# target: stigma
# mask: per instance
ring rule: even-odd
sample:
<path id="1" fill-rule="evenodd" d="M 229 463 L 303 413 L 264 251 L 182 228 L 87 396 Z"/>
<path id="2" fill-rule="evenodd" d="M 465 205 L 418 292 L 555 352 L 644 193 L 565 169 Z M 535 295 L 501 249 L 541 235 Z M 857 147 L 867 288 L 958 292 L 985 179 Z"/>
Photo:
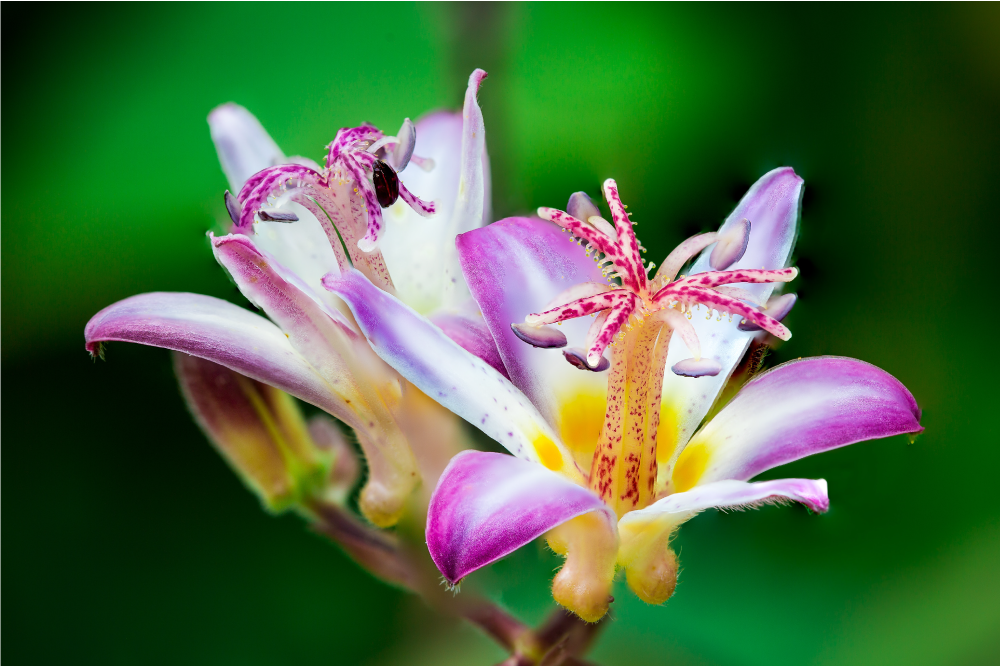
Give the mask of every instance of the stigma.
<path id="1" fill-rule="evenodd" d="M 566 211 L 544 207 L 538 209 L 539 217 L 555 223 L 571 234 L 601 266 L 606 283 L 581 283 L 561 293 L 541 312 L 529 314 L 524 322 L 538 332 L 546 325 L 589 315 L 596 316 L 585 339 L 584 358 L 574 354 L 574 364 L 595 371 L 608 367 L 602 356 L 608 347 L 624 337 L 628 331 L 652 318 L 679 335 L 693 356 L 672 367 L 675 374 L 693 377 L 718 374 L 722 368 L 714 360 L 701 358 L 700 344 L 690 319 L 704 307 L 708 318 L 739 318 L 742 326 L 762 329 L 782 340 L 791 338 L 791 332 L 777 320 L 759 309 L 765 306 L 750 292 L 732 284 L 790 282 L 799 273 L 795 267 L 776 270 L 752 269 L 726 270 L 741 259 L 746 250 L 752 225 L 748 219 L 732 226 L 724 233 L 711 232 L 690 237 L 669 254 L 651 279 L 648 275 L 655 265 L 642 259 L 643 248 L 639 242 L 615 181 L 607 178 L 602 189 L 613 219 L 607 222 L 585 192 L 577 192 L 571 196 Z M 714 244 L 708 263 L 713 270 L 690 276 L 677 275 L 690 258 Z M 527 342 L 534 344 L 529 336 L 520 336 Z"/>
<path id="2" fill-rule="evenodd" d="M 411 193 L 397 176 L 411 161 L 424 169 L 433 168 L 433 161 L 413 155 L 416 133 L 413 123 L 406 118 L 397 136 L 387 136 L 371 124 L 341 129 L 329 145 L 323 167 L 301 157 L 296 163 L 272 166 L 257 173 L 246 182 L 236 198 L 227 193 L 226 204 L 236 230 L 249 231 L 254 221 L 294 221 L 282 207 L 292 201 L 302 205 L 318 216 L 330 218 L 344 238 L 357 238 L 357 247 L 366 254 L 375 251 L 384 227 L 381 209 L 394 203 L 398 197 L 424 218 L 435 214 L 435 204 L 423 200 Z"/>

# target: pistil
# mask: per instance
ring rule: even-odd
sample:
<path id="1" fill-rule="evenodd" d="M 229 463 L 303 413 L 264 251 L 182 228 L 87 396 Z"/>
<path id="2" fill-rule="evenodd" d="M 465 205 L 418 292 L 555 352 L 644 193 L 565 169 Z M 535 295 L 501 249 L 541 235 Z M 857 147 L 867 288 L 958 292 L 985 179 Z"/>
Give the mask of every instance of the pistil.
<path id="1" fill-rule="evenodd" d="M 643 320 L 625 332 L 613 347 L 608 384 L 608 398 L 604 424 L 593 458 L 590 481 L 590 487 L 621 516 L 628 512 L 648 505 L 654 495 L 657 474 L 656 443 L 664 368 L 671 331 L 660 318 L 652 317 Z"/>

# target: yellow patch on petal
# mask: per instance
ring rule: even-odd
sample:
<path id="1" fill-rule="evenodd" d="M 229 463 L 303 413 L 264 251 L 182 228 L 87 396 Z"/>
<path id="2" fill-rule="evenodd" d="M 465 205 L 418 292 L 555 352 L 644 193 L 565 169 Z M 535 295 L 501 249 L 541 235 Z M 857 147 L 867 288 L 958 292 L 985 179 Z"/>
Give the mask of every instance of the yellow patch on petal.
<path id="1" fill-rule="evenodd" d="M 679 420 L 677 409 L 667 404 L 661 404 L 660 419 L 657 431 L 657 463 L 660 468 L 664 468 L 671 460 L 675 451 L 678 441 Z"/>
<path id="2" fill-rule="evenodd" d="M 563 466 L 563 457 L 555 443 L 544 433 L 540 433 L 533 441 L 533 445 L 541 463 L 550 470 L 559 471 Z"/>
<path id="3" fill-rule="evenodd" d="M 675 492 L 683 492 L 692 488 L 705 472 L 709 458 L 709 451 L 706 445 L 698 443 L 687 447 L 679 456 L 672 476 Z"/>
<path id="4" fill-rule="evenodd" d="M 576 393 L 560 396 L 559 431 L 561 439 L 570 450 L 578 464 L 586 470 L 590 468 L 594 451 L 603 426 L 606 407 L 606 399 L 603 391 L 599 393 Z"/>

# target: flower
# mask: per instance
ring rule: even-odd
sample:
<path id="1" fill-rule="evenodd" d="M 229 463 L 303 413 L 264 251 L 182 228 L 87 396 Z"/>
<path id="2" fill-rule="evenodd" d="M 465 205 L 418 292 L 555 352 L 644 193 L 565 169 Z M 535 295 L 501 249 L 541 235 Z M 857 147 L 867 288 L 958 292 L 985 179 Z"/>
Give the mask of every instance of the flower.
<path id="1" fill-rule="evenodd" d="M 347 445 L 337 440 L 325 421 L 306 423 L 290 395 L 319 407 L 354 429 L 368 465 L 368 477 L 360 499 L 361 512 L 374 524 L 385 527 L 396 523 L 422 477 L 432 484 L 452 453 L 463 448 L 464 440 L 458 421 L 376 357 L 340 301 L 319 286 L 322 275 L 358 270 L 387 291 L 426 277 L 429 265 L 442 274 L 459 275 L 460 265 L 452 247 L 455 233 L 481 226 L 487 213 L 485 132 L 476 94 L 486 73 L 477 69 L 470 78 L 462 115 L 438 112 L 413 123 L 406 119 L 398 136 L 386 136 L 372 125 L 341 129 L 329 146 L 323 168 L 302 157 L 287 158 L 253 116 L 241 107 L 230 103 L 214 110 L 208 120 L 223 168 L 237 197 L 226 191 L 225 202 L 233 224 L 232 234 L 209 236 L 214 254 L 247 298 L 270 319 L 222 300 L 196 294 L 155 293 L 136 295 L 103 309 L 85 326 L 86 347 L 93 355 L 102 354 L 105 341 L 130 341 L 178 351 L 175 366 L 187 403 L 207 435 L 272 510 L 329 498 L 343 503 L 348 485 L 356 478 Z M 502 367 L 485 325 L 463 312 L 462 283 L 438 279 L 440 297 L 430 308 L 465 346 Z M 381 245 L 400 259 L 398 266 L 385 261 L 377 246 L 383 232 L 382 202 L 390 207 L 388 218 L 406 221 L 401 206 L 435 218 L 421 221 L 428 236 L 437 239 L 432 263 L 405 262 L 405 249 L 392 245 L 391 231 Z M 404 183 L 417 183 L 436 199 L 432 204 L 412 195 Z M 398 192 L 401 201 L 393 205 L 375 186 Z"/>
<path id="2" fill-rule="evenodd" d="M 494 337 L 509 376 L 509 381 L 436 331 L 431 324 L 354 272 L 323 281 L 346 301 L 376 352 L 410 381 L 501 443 L 513 456 L 473 451 L 460 452 L 445 469 L 431 498 L 426 531 L 429 553 L 450 584 L 542 535 L 567 560 L 553 582 L 554 599 L 589 622 L 605 615 L 615 571 L 624 567 L 629 588 L 648 603 L 662 603 L 674 592 L 678 564 L 668 542 L 681 524 L 706 508 L 754 506 L 775 501 L 797 501 L 820 513 L 829 507 L 824 480 L 790 479 L 750 482 L 759 473 L 802 457 L 863 440 L 921 431 L 919 407 L 903 385 L 884 371 L 854 358 L 820 357 L 788 362 L 752 379 L 708 424 L 694 433 L 757 332 L 740 330 L 753 323 L 780 337 L 789 337 L 784 325 L 746 304 L 769 302 L 774 282 L 791 280 L 796 270 L 785 268 L 794 241 L 802 181 L 789 167 L 767 173 L 754 185 L 717 233 L 693 237 L 672 252 L 651 281 L 614 181 L 604 183 L 614 227 L 599 216 L 591 202 L 575 194 L 567 208 L 587 218 L 544 208 L 539 214 L 557 222 L 511 217 L 457 238 L 465 275 Z M 586 349 L 556 354 L 546 347 L 564 345 L 567 338 L 586 339 Z M 684 262 L 701 250 L 687 276 L 674 279 Z M 585 253 L 561 232 L 560 226 L 590 246 Z M 563 320 L 566 335 L 538 325 Z M 602 352 L 614 340 L 611 360 L 602 363 Z M 585 313 L 597 316 L 592 326 L 577 318 Z M 676 330 L 683 344 L 669 344 Z"/>

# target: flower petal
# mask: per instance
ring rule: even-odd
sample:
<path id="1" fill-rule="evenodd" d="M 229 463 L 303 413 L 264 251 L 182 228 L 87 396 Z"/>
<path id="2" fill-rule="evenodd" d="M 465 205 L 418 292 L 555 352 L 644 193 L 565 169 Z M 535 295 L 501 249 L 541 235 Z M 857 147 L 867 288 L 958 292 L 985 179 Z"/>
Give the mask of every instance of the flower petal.
<path id="1" fill-rule="evenodd" d="M 435 563 L 448 581 L 455 584 L 471 572 L 507 555 L 557 526 L 583 514 L 596 511 L 604 513 L 613 522 L 614 514 L 594 493 L 541 466 L 503 454 L 466 451 L 454 457 L 444 472 L 432 496 L 428 514 L 426 533 L 428 549 Z"/>
<path id="2" fill-rule="evenodd" d="M 211 236 L 215 257 L 229 272 L 244 295 L 280 325 L 293 347 L 311 363 L 343 401 L 349 413 L 348 418 L 339 417 L 356 430 L 370 468 L 369 481 L 362 494 L 362 508 L 368 518 L 381 527 L 392 524 L 399 516 L 406 498 L 419 481 L 413 454 L 389 407 L 398 397 L 398 381 L 389 370 L 375 358 L 368 347 L 345 318 L 335 311 L 323 307 L 322 303 L 278 264 L 259 251 L 248 237 L 236 234 L 218 238 Z"/>
<path id="3" fill-rule="evenodd" d="M 717 360 L 722 370 L 713 377 L 688 378 L 676 375 L 669 369 L 691 355 L 679 338 L 671 342 L 664 380 L 657 457 L 660 462 L 660 480 L 668 478 L 672 461 L 708 412 L 722 388 L 746 350 L 754 334 L 738 330 L 740 317 L 701 316 L 696 308 L 691 322 L 696 330 L 701 346 L 701 357 Z M 726 236 L 731 229 L 744 226 L 744 220 L 750 220 L 751 230 L 745 252 L 729 269 L 778 269 L 786 267 L 795 239 L 803 181 L 790 167 L 783 167 L 767 173 L 752 186 L 719 230 L 719 237 Z M 696 260 L 690 270 L 690 275 L 711 271 L 710 258 L 716 245 L 709 245 Z M 741 288 L 755 295 L 760 302 L 765 302 L 773 289 L 773 284 L 739 284 Z"/>
<path id="4" fill-rule="evenodd" d="M 450 314 L 441 314 L 432 317 L 431 321 L 451 339 L 464 349 L 483 360 L 498 372 L 509 379 L 508 375 L 491 334 L 482 319 Z"/>
<path id="5" fill-rule="evenodd" d="M 596 263 L 555 224 L 535 218 L 508 218 L 461 235 L 456 241 L 466 279 L 493 336 L 512 382 L 527 395 L 552 426 L 558 429 L 563 440 L 582 464 L 588 466 L 603 423 L 607 382 L 606 375 L 582 372 L 570 365 L 557 350 L 538 349 L 522 341 L 511 329 L 511 324 L 524 321 L 527 314 L 541 312 L 559 294 L 580 283 L 607 283 Z M 573 348 L 585 345 L 591 320 L 581 318 L 565 322 L 560 327 Z"/>
<path id="6" fill-rule="evenodd" d="M 584 477 L 555 434 L 528 399 L 504 377 L 482 360 L 459 346 L 429 321 L 392 296 L 376 288 L 360 272 L 352 271 L 339 278 L 331 274 L 324 281 L 325 286 L 345 300 L 372 347 L 381 358 L 427 395 L 480 429 L 518 457 L 541 463 L 547 467 L 579 479 Z"/>
<path id="7" fill-rule="evenodd" d="M 699 485 L 686 492 L 677 492 L 662 499 L 641 510 L 628 513 L 618 523 L 624 534 L 627 526 L 637 524 L 643 520 L 663 514 L 670 514 L 680 519 L 684 516 L 688 517 L 709 508 L 750 508 L 774 501 L 789 500 L 800 502 L 817 512 L 826 512 L 829 507 L 827 483 L 823 480 L 797 479 L 792 478 L 758 482 L 750 482 L 734 480 L 721 480 Z"/>
<path id="8" fill-rule="evenodd" d="M 121 341 L 160 347 L 182 352 L 215 362 L 254 380 L 272 385 L 338 416 L 347 416 L 346 410 L 329 385 L 320 375 L 293 347 L 278 327 L 266 319 L 228 302 L 199 294 L 154 292 L 131 297 L 107 307 L 91 318 L 85 329 L 86 347 L 94 355 L 101 353 L 102 342 Z"/>
<path id="9" fill-rule="evenodd" d="M 283 163 L 287 160 L 281 150 L 254 116 L 243 107 L 234 103 L 227 103 L 215 108 L 208 116 L 211 136 L 216 148 L 222 168 L 233 192 L 238 192 L 250 176 L 265 168 Z"/>
<path id="10" fill-rule="evenodd" d="M 766 470 L 803 457 L 860 441 L 886 437 L 902 433 L 919 433 L 921 412 L 912 395 L 899 381 L 879 368 L 859 360 L 840 357 L 816 357 L 785 363 L 751 380 L 722 411 L 693 438 L 681 454 L 672 472 L 672 486 L 675 491 L 683 491 L 710 482 L 727 479 L 746 480 Z"/>
<path id="11" fill-rule="evenodd" d="M 415 163 L 398 173 L 399 177 L 408 189 L 435 203 L 437 212 L 432 218 L 423 218 L 406 204 L 398 202 L 384 211 L 387 230 L 380 244 L 400 299 L 421 314 L 428 315 L 442 307 L 461 308 L 469 299 L 454 247 L 455 235 L 490 222 L 489 158 L 486 152 L 483 120 L 475 95 L 485 73 L 478 69 L 470 81 L 463 113 L 435 112 L 417 120 L 415 154 L 433 161 L 434 167 L 428 172 Z M 460 193 L 460 182 L 464 177 L 466 190 Z M 446 291 L 454 291 L 446 305 Z"/>

